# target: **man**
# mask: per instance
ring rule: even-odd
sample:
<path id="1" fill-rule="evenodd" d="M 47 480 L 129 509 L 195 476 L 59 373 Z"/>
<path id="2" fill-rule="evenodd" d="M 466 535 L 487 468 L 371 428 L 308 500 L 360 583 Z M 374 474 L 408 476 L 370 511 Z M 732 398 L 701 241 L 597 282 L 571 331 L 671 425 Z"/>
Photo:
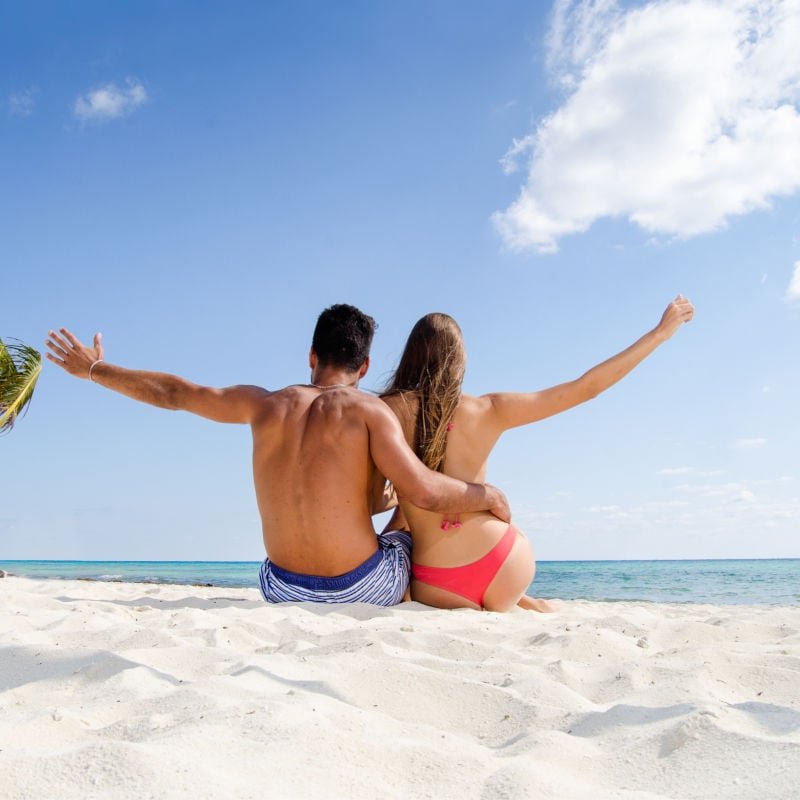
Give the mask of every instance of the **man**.
<path id="1" fill-rule="evenodd" d="M 466 483 L 426 469 L 409 448 L 396 417 L 380 399 L 359 392 L 357 386 L 369 368 L 369 352 L 375 327 L 374 320 L 351 305 L 335 305 L 322 312 L 315 328 L 309 359 L 312 383 L 271 391 L 254 386 L 235 386 L 222 389 L 200 386 L 173 375 L 127 369 L 105 362 L 100 333 L 95 335 L 93 347 L 84 346 L 69 330 L 49 331 L 47 358 L 74 376 L 91 380 L 131 398 L 163 408 L 185 410 L 219 422 L 250 424 L 252 430 L 254 482 L 268 557 L 260 569 L 260 586 L 266 601 L 307 600 L 322 602 L 367 602 L 389 606 L 401 601 L 409 583 L 410 538 L 406 532 L 395 532 L 376 536 L 371 520 L 374 475 L 383 474 L 393 483 L 397 493 L 422 508 L 441 513 L 489 510 L 507 522 L 510 516 L 505 497 L 494 487 Z"/>

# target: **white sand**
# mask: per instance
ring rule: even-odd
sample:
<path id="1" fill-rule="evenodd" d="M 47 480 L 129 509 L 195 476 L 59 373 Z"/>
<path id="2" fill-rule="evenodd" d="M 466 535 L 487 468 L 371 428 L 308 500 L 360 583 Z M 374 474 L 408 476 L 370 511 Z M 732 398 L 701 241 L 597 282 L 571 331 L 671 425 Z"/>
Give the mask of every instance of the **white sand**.
<path id="1" fill-rule="evenodd" d="M 800 608 L 732 607 L 572 602 L 554 616 L 437 611 L 412 603 L 392 609 L 290 605 L 267 607 L 253 590 L 243 590 L 7 578 L 0 580 L 0 795 L 4 798 L 477 798 L 794 798 L 800 796 Z"/>

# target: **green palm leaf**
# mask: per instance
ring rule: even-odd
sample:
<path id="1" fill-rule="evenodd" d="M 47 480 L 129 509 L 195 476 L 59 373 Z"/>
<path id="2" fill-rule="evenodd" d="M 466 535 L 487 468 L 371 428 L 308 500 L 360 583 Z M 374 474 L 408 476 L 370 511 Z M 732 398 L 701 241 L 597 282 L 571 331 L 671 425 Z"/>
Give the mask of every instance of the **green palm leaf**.
<path id="1" fill-rule="evenodd" d="M 41 354 L 35 349 L 20 342 L 6 344 L 0 339 L 0 433 L 9 431 L 17 418 L 25 409 L 31 400 L 35 386 L 41 370 Z"/>

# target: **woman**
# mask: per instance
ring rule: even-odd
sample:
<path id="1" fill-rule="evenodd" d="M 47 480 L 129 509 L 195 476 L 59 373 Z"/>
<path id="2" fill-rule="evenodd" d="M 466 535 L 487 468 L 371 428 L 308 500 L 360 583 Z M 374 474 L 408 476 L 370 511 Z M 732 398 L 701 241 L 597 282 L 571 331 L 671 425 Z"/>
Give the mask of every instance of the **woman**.
<path id="1" fill-rule="evenodd" d="M 625 350 L 573 381 L 532 393 L 496 393 L 475 397 L 461 393 L 466 358 L 461 331 L 455 320 L 443 313 L 425 315 L 413 328 L 396 371 L 382 397 L 399 419 L 408 442 L 428 467 L 465 481 L 484 482 L 488 456 L 502 433 L 511 428 L 535 422 L 586 402 L 621 379 L 694 315 L 691 303 L 680 295 L 666 309 L 658 325 Z M 520 531 L 486 512 L 444 516 L 423 510 L 398 497 L 399 507 L 387 528 L 409 528 L 413 538 L 411 596 L 415 600 L 441 608 L 465 607 L 498 611 L 510 610 L 514 605 L 545 612 L 553 608 L 547 601 L 531 599 L 524 594 L 536 571 L 531 545 Z"/>

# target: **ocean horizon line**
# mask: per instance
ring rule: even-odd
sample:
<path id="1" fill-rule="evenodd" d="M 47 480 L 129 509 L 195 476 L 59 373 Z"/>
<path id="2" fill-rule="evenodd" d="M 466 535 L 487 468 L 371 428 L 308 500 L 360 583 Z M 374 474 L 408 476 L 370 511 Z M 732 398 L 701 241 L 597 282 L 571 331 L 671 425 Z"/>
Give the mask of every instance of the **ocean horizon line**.
<path id="1" fill-rule="evenodd" d="M 800 558 L 772 558 L 746 559 L 615 559 L 539 561 L 534 580 L 525 593 L 534 597 L 607 601 L 666 602 L 702 602 L 722 604 L 777 604 L 800 605 Z M 0 561 L 0 567 L 10 575 L 36 579 L 55 579 L 235 588 L 257 588 L 258 561 L 145 561 L 127 560 L 9 559 Z"/>

